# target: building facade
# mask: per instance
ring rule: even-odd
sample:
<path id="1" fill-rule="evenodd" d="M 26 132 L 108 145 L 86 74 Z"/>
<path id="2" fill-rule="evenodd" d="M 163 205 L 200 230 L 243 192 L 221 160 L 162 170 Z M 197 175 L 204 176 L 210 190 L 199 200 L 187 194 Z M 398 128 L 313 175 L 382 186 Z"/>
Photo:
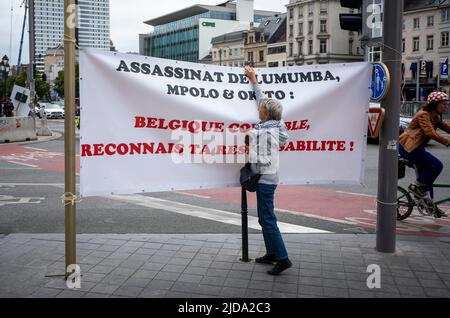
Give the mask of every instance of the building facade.
<path id="1" fill-rule="evenodd" d="M 44 72 L 45 66 L 45 57 L 49 48 L 54 48 L 59 46 L 63 47 L 64 21 L 64 0 L 34 0 L 34 26 L 35 36 L 34 38 L 35 52 L 34 60 L 37 71 Z M 109 0 L 78 0 L 77 21 L 78 46 L 105 49 L 110 49 L 110 23 Z"/>
<path id="2" fill-rule="evenodd" d="M 425 100 L 426 96 L 439 86 L 445 89 L 449 89 L 448 79 L 440 75 L 440 71 L 441 63 L 448 62 L 450 54 L 450 1 L 440 1 L 440 3 L 424 0 L 420 1 L 405 1 L 403 27 L 402 58 L 404 85 L 403 95 L 405 100 L 409 101 L 417 99 L 417 94 L 420 101 Z M 418 95 L 416 88 L 417 80 L 419 80 L 419 87 Z"/>
<path id="3" fill-rule="evenodd" d="M 64 48 L 59 46 L 59 47 L 52 48 L 48 49 L 44 58 L 44 72 L 47 77 L 47 82 L 52 85 L 53 85 L 60 71 L 64 70 Z M 75 58 L 78 63 L 79 60 L 79 51 L 77 48 L 75 51 Z"/>
<path id="4" fill-rule="evenodd" d="M 270 66 L 281 66 L 286 65 L 286 56 L 283 60 L 283 51 L 282 47 L 286 48 L 286 14 L 282 14 L 280 15 L 276 15 L 261 22 L 260 26 L 256 28 L 252 26 L 247 34 L 247 40 L 244 47 L 244 54 L 246 58 L 246 61 L 250 62 L 256 67 L 265 67 L 269 66 L 269 58 L 270 60 Z M 271 49 L 269 53 L 269 45 Z"/>
<path id="5" fill-rule="evenodd" d="M 277 14 L 262 21 L 259 26 L 255 28 L 254 23 L 250 23 L 250 29 L 229 33 L 213 38 L 211 42 L 212 46 L 211 53 L 213 64 L 217 65 L 242 67 L 247 63 L 252 63 L 255 67 L 282 66 L 286 65 L 285 43 L 286 35 L 286 14 Z"/>
<path id="6" fill-rule="evenodd" d="M 363 56 L 358 33 L 341 30 L 339 20 L 339 13 L 349 13 L 350 9 L 343 8 L 338 0 L 290 0 L 287 6 L 287 65 L 321 64 L 363 61 Z"/>
<path id="7" fill-rule="evenodd" d="M 140 54 L 149 56 L 193 62 L 197 62 L 203 59 L 209 55 L 211 50 L 211 42 L 212 38 L 226 33 L 244 30 L 248 30 L 250 22 L 259 22 L 277 13 L 277 12 L 253 10 L 253 0 L 231 0 L 215 6 L 205 5 L 196 5 L 144 22 L 147 24 L 155 27 L 152 33 L 139 35 L 140 50 Z"/>
<path id="8" fill-rule="evenodd" d="M 246 41 L 247 35 L 248 30 L 243 30 L 224 34 L 218 37 L 214 37 L 211 41 L 212 46 L 211 51 L 211 57 L 213 65 L 218 65 L 236 67 L 244 67 L 244 46 Z"/>

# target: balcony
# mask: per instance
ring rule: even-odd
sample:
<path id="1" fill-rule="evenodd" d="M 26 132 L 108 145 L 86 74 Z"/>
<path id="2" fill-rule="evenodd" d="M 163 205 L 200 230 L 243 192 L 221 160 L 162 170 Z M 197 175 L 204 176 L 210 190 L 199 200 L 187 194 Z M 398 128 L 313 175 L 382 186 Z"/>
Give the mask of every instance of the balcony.
<path id="1" fill-rule="evenodd" d="M 318 38 L 316 39 L 328 39 L 330 38 L 330 34 L 326 32 L 321 32 L 319 33 L 318 33 L 316 37 Z"/>

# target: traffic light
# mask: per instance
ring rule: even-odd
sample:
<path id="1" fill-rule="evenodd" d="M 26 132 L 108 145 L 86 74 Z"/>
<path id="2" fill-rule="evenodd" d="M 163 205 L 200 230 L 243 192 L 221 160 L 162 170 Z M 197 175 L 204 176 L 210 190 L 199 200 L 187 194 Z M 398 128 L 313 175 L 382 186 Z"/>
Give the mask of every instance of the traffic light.
<path id="1" fill-rule="evenodd" d="M 347 13 L 341 14 L 339 15 L 341 30 L 355 31 L 362 32 L 363 26 L 363 18 L 362 14 L 363 0 L 341 0 L 340 2 L 342 7 L 354 9 L 358 9 L 360 13 Z"/>

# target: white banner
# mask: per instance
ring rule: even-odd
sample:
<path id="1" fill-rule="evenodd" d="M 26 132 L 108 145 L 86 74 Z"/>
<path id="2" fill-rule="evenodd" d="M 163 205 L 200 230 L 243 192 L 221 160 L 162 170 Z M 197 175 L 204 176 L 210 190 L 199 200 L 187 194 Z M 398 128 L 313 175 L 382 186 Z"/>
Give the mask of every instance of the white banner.
<path id="1" fill-rule="evenodd" d="M 245 155 L 245 147 L 230 145 L 230 133 L 240 131 L 245 132 L 259 121 L 257 107 L 252 88 L 244 74 L 243 68 L 206 65 L 103 51 L 82 49 L 80 53 L 80 85 L 81 123 L 80 146 L 81 166 L 80 183 L 82 196 L 102 195 L 239 186 L 239 172 L 243 162 L 231 163 Z M 370 63 L 357 63 L 301 66 L 256 69 L 260 86 L 267 96 L 278 99 L 284 106 L 283 116 L 289 135 L 288 143 L 280 149 L 280 184 L 362 184 L 363 178 L 369 102 Z M 193 162 L 180 157 L 195 155 Z M 190 137 L 190 144 L 186 144 L 186 136 Z"/>

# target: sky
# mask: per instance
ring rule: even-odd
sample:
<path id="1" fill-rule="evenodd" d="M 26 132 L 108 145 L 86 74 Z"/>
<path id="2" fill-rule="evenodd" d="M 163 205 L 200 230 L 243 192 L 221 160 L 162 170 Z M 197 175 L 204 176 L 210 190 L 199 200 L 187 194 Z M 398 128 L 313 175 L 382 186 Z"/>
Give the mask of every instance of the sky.
<path id="1" fill-rule="evenodd" d="M 142 22 L 150 19 L 197 4 L 215 5 L 226 1 L 224 0 L 167 0 L 163 1 L 157 0 L 110 0 L 110 36 L 117 50 L 121 52 L 139 52 L 139 34 L 153 31 L 151 27 Z M 0 58 L 5 54 L 10 58 L 10 65 L 17 65 L 24 12 L 24 6 L 21 7 L 23 0 L 0 0 Z M 254 9 L 285 12 L 287 11 L 285 5 L 289 3 L 289 0 L 254 0 Z M 26 25 L 21 59 L 22 63 L 28 64 L 28 26 Z"/>

